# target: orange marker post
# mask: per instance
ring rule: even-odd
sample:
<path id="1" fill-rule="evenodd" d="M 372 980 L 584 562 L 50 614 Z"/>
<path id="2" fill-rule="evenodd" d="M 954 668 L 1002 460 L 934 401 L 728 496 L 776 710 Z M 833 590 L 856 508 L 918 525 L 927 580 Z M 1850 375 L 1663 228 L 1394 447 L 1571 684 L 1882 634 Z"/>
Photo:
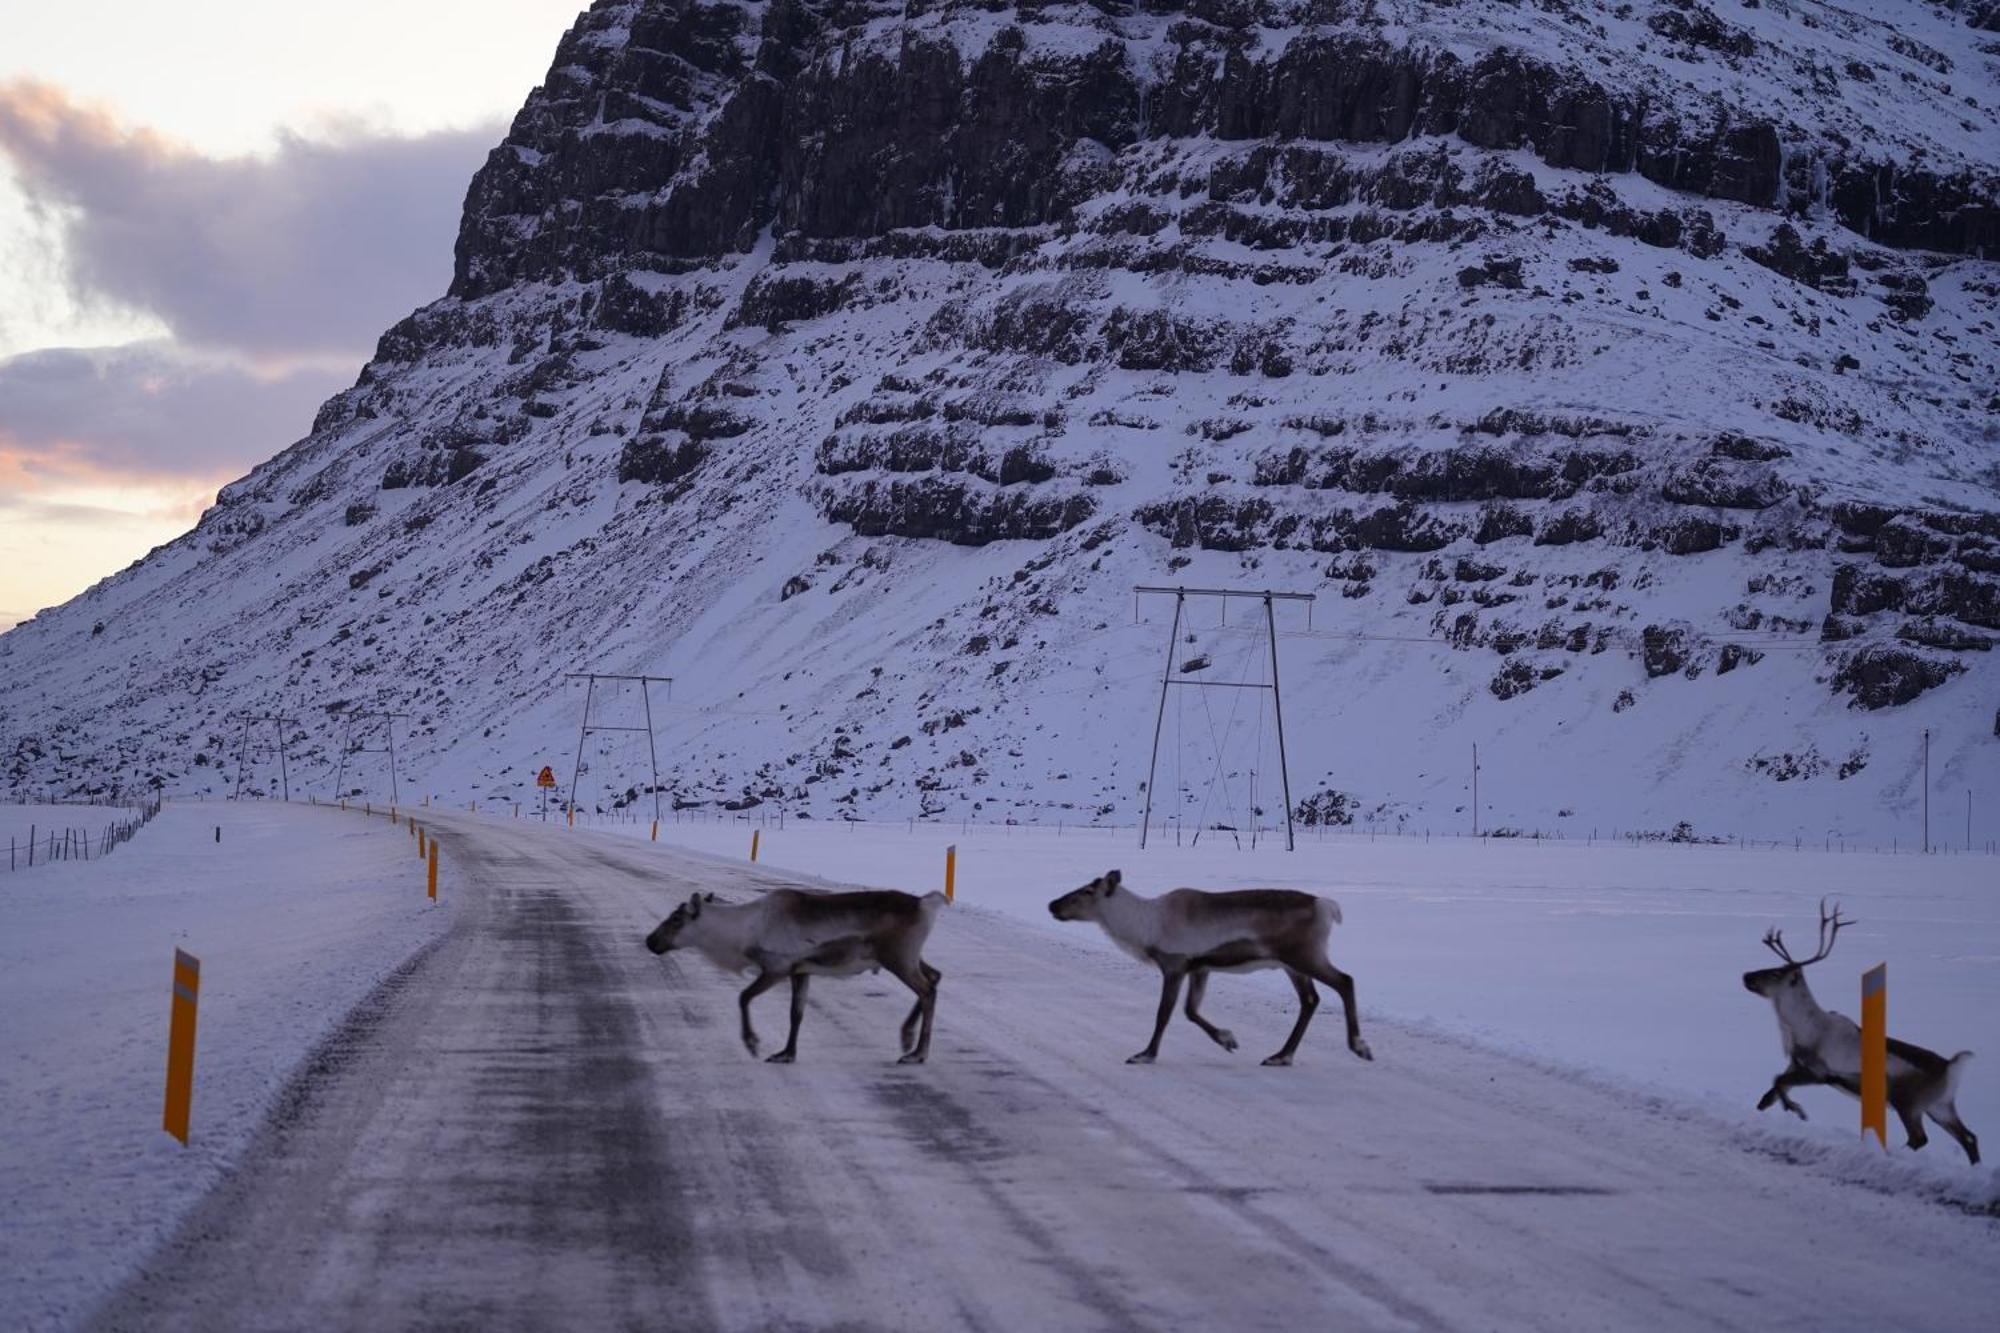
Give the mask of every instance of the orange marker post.
<path id="1" fill-rule="evenodd" d="M 571 807 L 568 812 L 568 827 L 573 828 L 575 823 L 575 808 Z"/>
<path id="2" fill-rule="evenodd" d="M 439 866 L 437 844 L 433 840 L 429 846 L 428 867 L 428 897 L 435 902 L 437 896 L 438 870 Z"/>
<path id="3" fill-rule="evenodd" d="M 163 1129 L 186 1145 L 189 1135 L 200 965 L 195 957 L 176 948 L 174 958 L 172 996 Z"/>
<path id="4" fill-rule="evenodd" d="M 1886 1152 L 1887 1082 L 1886 990 L 1886 962 L 1864 973 L 1862 980 L 1861 1077 L 1862 1132 L 1864 1136 L 1872 1130 Z"/>
<path id="5" fill-rule="evenodd" d="M 945 866 L 944 893 L 948 902 L 955 902 L 955 882 L 956 848 L 954 844 L 947 847 Z"/>
<path id="6" fill-rule="evenodd" d="M 758 857 L 761 830 L 753 830 L 753 834 L 749 859 L 753 862 L 757 861 Z"/>
<path id="7" fill-rule="evenodd" d="M 418 856 L 421 862 L 427 854 L 427 836 L 425 831 L 420 827 L 417 831 Z"/>
<path id="8" fill-rule="evenodd" d="M 651 822 L 650 841 L 657 842 L 659 825 L 657 818 Z"/>

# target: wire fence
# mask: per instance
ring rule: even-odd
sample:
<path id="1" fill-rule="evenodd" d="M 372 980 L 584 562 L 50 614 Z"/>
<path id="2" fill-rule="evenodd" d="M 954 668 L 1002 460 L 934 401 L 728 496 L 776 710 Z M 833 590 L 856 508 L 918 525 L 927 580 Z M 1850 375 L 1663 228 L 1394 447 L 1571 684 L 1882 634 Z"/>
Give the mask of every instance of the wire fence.
<path id="1" fill-rule="evenodd" d="M 89 827 L 43 825 L 32 822 L 26 840 L 10 833 L 6 868 L 11 872 L 64 861 L 100 859 L 130 840 L 162 810 L 162 799 L 156 794 L 139 805 L 86 802 L 50 802 L 25 800 L 20 803 L 33 806 L 46 805 L 54 809 L 78 808 L 91 809 L 123 808 L 131 812 L 126 818 L 115 820 L 92 831 Z"/>
<path id="2" fill-rule="evenodd" d="M 1780 838 L 1700 833 L 1684 824 L 1662 829 L 1641 828 L 1525 829 L 1501 826 L 1477 834 L 1412 826 L 1408 821 L 1298 824 L 1294 839 L 1300 846 L 1388 842 L 1502 846 L 1525 843 L 1555 843 L 1577 846 L 1647 846 L 1894 855 L 2000 855 L 2000 842 L 1935 839 L 1927 850 L 1919 841 L 1893 838 L 1886 842 L 1828 832 L 1818 838 L 1801 835 Z M 982 820 L 976 817 L 879 819 L 802 817 L 772 803 L 736 810 L 705 805 L 661 809 L 660 825 L 730 826 L 782 830 L 789 825 L 866 832 L 1023 834 L 1127 839 L 1138 844 L 1139 824 L 1078 818 Z M 1199 827 L 1155 820 L 1148 835 L 1151 846 L 1231 845 L 1243 851 L 1283 848 L 1286 830 L 1282 822 L 1240 826 L 1217 822 Z M 595 811 L 577 810 L 575 827 L 648 826 L 650 810 Z M 548 822 L 565 823 L 566 812 L 552 801 Z M 508 802 L 491 801 L 481 809 L 504 814 Z M 521 818 L 539 818 L 536 808 L 523 805 Z"/>

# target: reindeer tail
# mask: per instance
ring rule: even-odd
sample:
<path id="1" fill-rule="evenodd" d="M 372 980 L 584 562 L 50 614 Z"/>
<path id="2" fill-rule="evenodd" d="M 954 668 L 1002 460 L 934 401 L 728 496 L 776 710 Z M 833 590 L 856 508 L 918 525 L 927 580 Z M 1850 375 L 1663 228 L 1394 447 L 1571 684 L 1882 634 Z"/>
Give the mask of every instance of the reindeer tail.
<path id="1" fill-rule="evenodd" d="M 1322 895 L 1318 899 L 1322 906 L 1322 910 L 1331 924 L 1340 924 L 1343 920 L 1342 910 L 1339 903 L 1333 898 Z"/>
<path id="2" fill-rule="evenodd" d="M 1959 1052 L 1948 1061 L 1944 1087 L 1944 1100 L 1948 1103 L 1954 1099 L 1965 1068 L 1973 1058 L 1973 1052 L 1968 1050 Z"/>

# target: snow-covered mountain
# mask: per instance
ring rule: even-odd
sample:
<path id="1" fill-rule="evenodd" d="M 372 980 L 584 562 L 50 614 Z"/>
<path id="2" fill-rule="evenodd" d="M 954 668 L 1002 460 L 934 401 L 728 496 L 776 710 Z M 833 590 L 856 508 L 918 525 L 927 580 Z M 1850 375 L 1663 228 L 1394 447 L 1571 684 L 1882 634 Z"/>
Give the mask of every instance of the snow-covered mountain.
<path id="1" fill-rule="evenodd" d="M 2000 9 L 1988 2 L 1212 0 L 1183 4 L 839 4 L 598 0 L 470 187 L 451 292 L 389 330 L 354 387 L 326 403 L 307 436 L 225 490 L 191 534 L 0 639 L 0 765 L 18 790 L 154 782 L 178 793 L 230 789 L 246 711 L 291 714 L 293 790 L 330 794 L 346 712 L 401 708 L 405 787 L 459 799 L 519 796 L 545 762 L 568 780 L 587 669 L 673 676 L 654 702 L 663 777 L 675 800 L 806 813 L 1134 820 L 1141 805 L 1173 603 L 1133 598 L 1135 583 L 1315 591 L 1277 610 L 1292 800 L 1307 816 L 1466 827 L 1470 746 L 1479 744 L 1484 827 L 1912 836 L 1924 730 L 1941 837 L 1956 839 L 1966 790 L 1983 841 L 2000 776 L 2000 156 Z M 1183 687 L 1166 707 L 1157 805 L 1192 824 L 1279 817 L 1275 732 L 1261 692 Z M 1261 606 L 1193 602 L 1171 665 L 1187 681 L 1267 680 Z M 643 740 L 604 732 L 587 745 L 582 801 L 609 807 L 646 782 Z M 252 742 L 246 791 L 275 786 L 268 726 Z M 380 756 L 356 756 L 345 786 L 386 793 Z M 637 722 L 637 697 L 612 690 L 598 721 Z"/>

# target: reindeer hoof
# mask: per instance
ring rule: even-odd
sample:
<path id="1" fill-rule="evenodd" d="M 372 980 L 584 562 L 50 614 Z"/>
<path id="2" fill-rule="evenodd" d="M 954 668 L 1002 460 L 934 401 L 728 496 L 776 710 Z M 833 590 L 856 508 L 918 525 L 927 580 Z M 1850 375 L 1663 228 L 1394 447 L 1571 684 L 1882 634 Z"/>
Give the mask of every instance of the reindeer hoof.
<path id="1" fill-rule="evenodd" d="M 1349 1045 L 1352 1053 L 1359 1058 L 1365 1061 L 1370 1061 L 1374 1059 L 1371 1048 L 1365 1040 L 1357 1039 Z"/>
<path id="2" fill-rule="evenodd" d="M 760 1042 L 753 1036 L 746 1036 L 744 1040 L 744 1044 L 748 1053 L 754 1057 L 758 1055 L 760 1048 Z"/>
<path id="3" fill-rule="evenodd" d="M 789 1050 L 782 1050 L 766 1058 L 766 1063 L 781 1064 L 790 1064 L 795 1062 L 795 1053 Z"/>
<path id="4" fill-rule="evenodd" d="M 1803 1121 L 1807 1121 L 1809 1118 L 1806 1111 L 1801 1107 L 1795 1104 L 1787 1103 L 1786 1109 Z"/>
<path id="5" fill-rule="evenodd" d="M 1227 1051 L 1234 1052 L 1240 1047 L 1238 1041 L 1233 1033 L 1227 1030 L 1220 1030 L 1214 1036 L 1215 1042 Z"/>
<path id="6" fill-rule="evenodd" d="M 1150 1052 L 1143 1051 L 1128 1057 L 1126 1064 L 1153 1064 L 1156 1056 Z"/>
<path id="7" fill-rule="evenodd" d="M 903 1065 L 922 1064 L 926 1062 L 927 1056 L 924 1052 L 911 1051 L 901 1056 L 897 1063 Z"/>
<path id="8" fill-rule="evenodd" d="M 1289 1054 L 1279 1053 L 1266 1058 L 1260 1063 L 1266 1067 L 1290 1067 L 1292 1063 L 1292 1058 Z"/>

